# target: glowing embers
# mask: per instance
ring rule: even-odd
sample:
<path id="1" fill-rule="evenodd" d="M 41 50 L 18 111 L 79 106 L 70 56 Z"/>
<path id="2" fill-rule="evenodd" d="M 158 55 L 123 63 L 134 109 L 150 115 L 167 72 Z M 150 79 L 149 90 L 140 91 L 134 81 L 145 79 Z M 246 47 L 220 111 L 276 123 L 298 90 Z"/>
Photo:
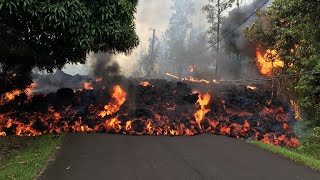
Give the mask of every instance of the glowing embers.
<path id="1" fill-rule="evenodd" d="M 119 111 L 120 107 L 123 105 L 126 100 L 126 92 L 118 85 L 113 87 L 112 97 L 112 101 L 108 104 L 104 106 L 104 110 L 99 114 L 99 116 L 104 117 L 108 115 L 114 114 L 115 112 Z"/>
<path id="2" fill-rule="evenodd" d="M 267 76 L 267 77 L 271 77 L 275 68 L 282 68 L 284 67 L 284 63 L 279 57 L 276 50 L 270 50 L 268 49 L 265 54 L 262 54 L 260 48 L 257 48 L 256 53 L 257 60 L 257 64 L 259 68 L 261 74 Z"/>

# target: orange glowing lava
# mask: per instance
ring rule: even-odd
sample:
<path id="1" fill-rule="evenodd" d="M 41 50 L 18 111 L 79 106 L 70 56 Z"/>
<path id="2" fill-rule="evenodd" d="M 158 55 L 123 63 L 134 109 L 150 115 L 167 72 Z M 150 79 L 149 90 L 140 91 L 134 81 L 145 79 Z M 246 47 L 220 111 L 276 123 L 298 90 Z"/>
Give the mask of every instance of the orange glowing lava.
<path id="1" fill-rule="evenodd" d="M 6 93 L 0 97 L 0 105 L 2 105 L 11 101 L 14 100 L 15 97 L 20 95 L 20 94 L 24 93 L 29 97 L 31 97 L 33 89 L 36 88 L 37 84 L 35 83 L 33 83 L 25 89 L 23 90 L 19 90 L 17 89 Z"/>
<path id="2" fill-rule="evenodd" d="M 273 73 L 273 69 L 276 68 L 282 68 L 284 67 L 284 63 L 279 57 L 276 50 L 269 50 L 269 48 L 263 56 L 259 48 L 257 48 L 256 53 L 257 60 L 257 64 L 259 68 L 261 74 L 267 76 L 267 77 L 271 77 Z"/>
<path id="3" fill-rule="evenodd" d="M 146 87 L 146 86 L 150 86 L 150 83 L 146 81 L 142 82 L 140 82 L 139 85 Z"/>
<path id="4" fill-rule="evenodd" d="M 257 87 L 253 86 L 247 86 L 247 89 L 253 90 L 257 90 Z"/>
<path id="5" fill-rule="evenodd" d="M 205 116 L 206 114 L 206 113 L 210 112 L 210 109 L 206 107 L 209 104 L 210 100 L 210 94 L 206 93 L 208 94 L 203 95 L 199 94 L 197 103 L 196 103 L 199 107 L 200 105 L 200 110 L 197 111 L 194 115 L 195 118 L 197 123 L 198 123 L 199 127 L 201 127 L 201 122 Z"/>
<path id="6" fill-rule="evenodd" d="M 209 84 L 210 82 L 209 80 L 203 79 L 197 79 L 193 77 L 186 78 L 182 78 L 171 74 L 170 73 L 166 73 L 166 75 L 179 80 L 184 81 L 195 82 L 200 83 L 204 83 Z"/>
<path id="7" fill-rule="evenodd" d="M 104 106 L 104 110 L 99 114 L 101 117 L 105 117 L 106 115 L 110 115 L 115 113 L 115 112 L 119 111 L 120 107 L 123 105 L 126 100 L 126 92 L 118 85 L 113 87 L 112 98 L 112 102 Z"/>

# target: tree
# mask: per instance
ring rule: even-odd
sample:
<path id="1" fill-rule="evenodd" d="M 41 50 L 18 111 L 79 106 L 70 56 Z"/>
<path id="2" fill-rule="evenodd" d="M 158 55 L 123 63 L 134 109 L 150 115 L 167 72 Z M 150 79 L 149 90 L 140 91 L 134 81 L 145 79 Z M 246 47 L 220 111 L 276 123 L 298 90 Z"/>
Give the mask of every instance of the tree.
<path id="1" fill-rule="evenodd" d="M 317 2 L 309 0 L 301 1 L 303 0 L 274 0 L 272 5 L 267 11 L 260 13 L 260 16 L 252 26 L 245 29 L 244 31 L 248 39 L 252 42 L 258 44 L 265 49 L 276 49 L 281 59 L 285 62 L 285 66 L 282 72 L 289 74 L 304 74 L 299 78 L 288 79 L 287 82 L 288 89 L 298 100 L 299 105 L 307 115 L 308 120 L 314 125 L 320 125 L 320 43 L 320 26 L 319 28 L 320 20 L 320 0 L 316 0 Z"/>
<path id="2" fill-rule="evenodd" d="M 167 56 L 169 63 L 169 67 L 173 68 L 171 73 L 176 73 L 181 76 L 182 71 L 186 68 L 184 61 L 187 49 L 186 44 L 186 40 L 188 31 L 191 30 L 192 25 L 190 19 L 194 12 L 194 2 L 191 0 L 173 0 L 173 6 L 171 7 L 173 11 L 170 21 L 169 27 L 164 36 L 164 45 L 168 45 L 168 52 L 164 54 Z M 175 67 L 172 65 L 176 65 Z"/>
<path id="3" fill-rule="evenodd" d="M 216 47 L 217 58 L 216 61 L 216 78 L 218 78 L 219 64 L 219 51 L 220 47 L 219 45 L 221 29 L 221 25 L 222 15 L 225 10 L 231 7 L 235 0 L 227 0 L 223 1 L 219 0 L 208 0 L 210 4 L 208 4 L 203 7 L 203 11 L 207 12 L 207 19 L 209 24 L 211 24 L 211 25 L 208 31 L 209 37 L 209 43 L 210 43 L 212 47 Z"/>
<path id="4" fill-rule="evenodd" d="M 61 68 L 67 63 L 84 63 L 88 52 L 92 51 L 96 52 L 100 51 L 113 53 L 117 52 L 130 53 L 132 49 L 138 45 L 139 41 L 135 31 L 134 15 L 138 0 L 102 0 L 96 1 L 74 0 L 70 1 L 56 0 L 0 0 L 0 82 L 2 85 L 0 93 L 17 88 L 25 88 L 31 81 L 30 73 L 34 67 L 51 72 L 54 68 Z"/>

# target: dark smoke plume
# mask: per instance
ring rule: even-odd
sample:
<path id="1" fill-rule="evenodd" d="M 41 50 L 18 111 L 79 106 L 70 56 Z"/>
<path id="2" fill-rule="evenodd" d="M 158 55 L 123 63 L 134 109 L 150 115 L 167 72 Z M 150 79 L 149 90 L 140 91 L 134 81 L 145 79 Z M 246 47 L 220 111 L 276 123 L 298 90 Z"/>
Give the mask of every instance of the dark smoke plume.
<path id="1" fill-rule="evenodd" d="M 225 45 L 226 49 L 232 52 L 237 53 L 245 53 L 247 56 L 252 57 L 254 56 L 255 48 L 244 36 L 243 32 L 242 31 L 244 27 L 249 26 L 253 23 L 255 19 L 255 15 L 249 19 L 247 21 L 231 34 L 227 37 L 224 40 Z M 238 8 L 236 8 L 229 12 L 228 16 L 224 17 L 222 23 L 222 37 L 226 36 L 227 34 L 231 32 L 238 26 L 256 10 L 261 6 L 263 2 L 262 2 L 258 0 L 254 1 L 250 4 L 242 6 Z"/>
<path id="2" fill-rule="evenodd" d="M 94 54 L 89 64 L 89 69 L 90 73 L 89 75 L 95 78 L 100 78 L 104 79 L 109 78 L 115 78 L 120 76 L 120 67 L 118 63 L 113 60 L 113 56 L 111 54 L 107 53 L 96 53 L 98 54 Z"/>

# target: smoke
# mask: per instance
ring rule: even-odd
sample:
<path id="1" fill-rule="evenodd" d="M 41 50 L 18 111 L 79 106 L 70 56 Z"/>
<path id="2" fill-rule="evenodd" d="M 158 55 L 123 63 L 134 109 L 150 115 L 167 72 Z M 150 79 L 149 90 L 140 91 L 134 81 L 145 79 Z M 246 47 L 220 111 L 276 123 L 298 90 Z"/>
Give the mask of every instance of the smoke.
<path id="1" fill-rule="evenodd" d="M 88 59 L 89 72 L 89 76 L 96 79 L 96 78 L 100 78 L 104 79 L 109 78 L 114 78 L 120 76 L 120 67 L 118 63 L 113 60 L 113 55 L 112 55 L 108 53 L 103 53 L 99 52 L 101 53 L 91 54 Z"/>
<path id="2" fill-rule="evenodd" d="M 33 72 L 33 80 L 36 84 L 36 88 L 33 91 L 33 93 L 38 94 L 47 94 L 52 92 L 56 92 L 58 89 L 65 88 L 78 89 L 82 89 L 84 82 L 86 82 L 90 80 L 90 78 L 86 76 L 79 75 L 79 74 L 75 75 L 71 75 L 67 74 L 60 70 L 56 70 L 53 74 L 47 74 L 42 72 L 36 71 Z"/>
<path id="3" fill-rule="evenodd" d="M 223 37 L 230 33 L 231 32 L 253 13 L 264 3 L 262 1 L 256 0 L 249 4 L 239 7 L 240 8 L 235 8 L 228 13 L 228 16 L 224 17 L 222 21 L 222 27 L 221 32 Z M 236 30 L 231 34 L 224 39 L 224 44 L 227 50 L 237 53 L 246 53 L 247 56 L 252 57 L 254 56 L 255 48 L 252 44 L 249 43 L 249 42 L 244 35 L 242 31 L 244 26 L 245 27 L 250 25 L 256 20 L 255 15 L 254 15 L 250 18 Z"/>

